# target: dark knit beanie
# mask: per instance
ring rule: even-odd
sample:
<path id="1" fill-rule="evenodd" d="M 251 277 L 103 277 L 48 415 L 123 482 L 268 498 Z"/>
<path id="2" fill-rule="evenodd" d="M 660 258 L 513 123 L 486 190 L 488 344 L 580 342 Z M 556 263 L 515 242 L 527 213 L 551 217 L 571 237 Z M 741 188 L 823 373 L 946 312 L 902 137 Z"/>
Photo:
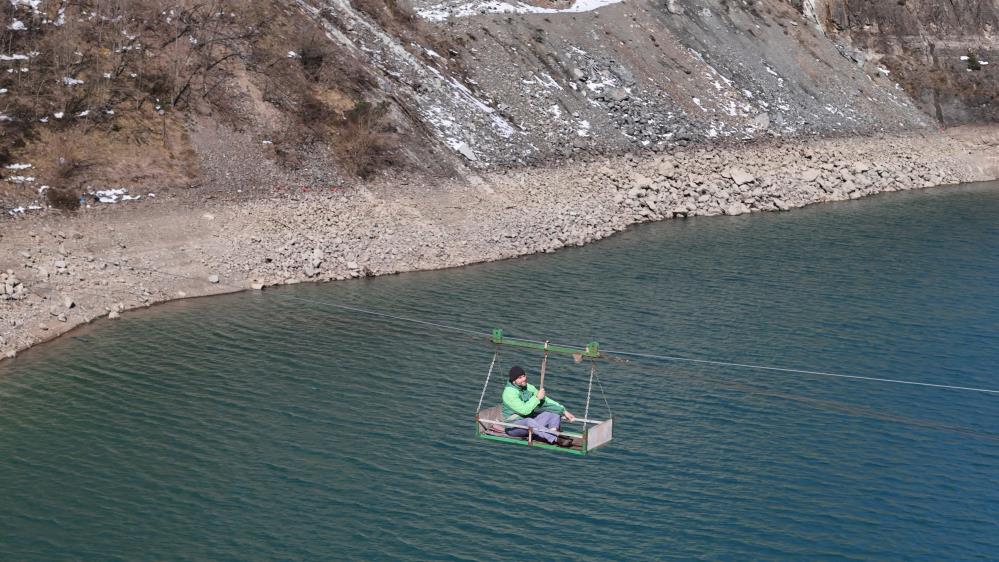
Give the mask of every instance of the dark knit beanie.
<path id="1" fill-rule="evenodd" d="M 509 371 L 509 381 L 513 383 L 516 379 L 525 374 L 525 372 L 523 368 L 519 366 L 513 366 Z"/>

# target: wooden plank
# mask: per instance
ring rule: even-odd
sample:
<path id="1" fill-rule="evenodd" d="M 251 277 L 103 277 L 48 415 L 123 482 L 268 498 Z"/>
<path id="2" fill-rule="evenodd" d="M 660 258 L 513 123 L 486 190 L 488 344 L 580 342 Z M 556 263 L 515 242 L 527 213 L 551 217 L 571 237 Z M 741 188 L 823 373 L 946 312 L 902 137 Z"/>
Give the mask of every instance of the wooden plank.
<path id="1" fill-rule="evenodd" d="M 479 437 L 483 439 L 510 444 L 526 446 L 530 446 L 534 448 L 547 449 L 560 452 L 578 455 L 584 455 L 587 453 L 581 449 L 560 447 L 556 445 L 552 445 L 542 442 L 536 442 L 532 445 L 525 440 L 516 438 L 499 436 L 488 434 L 480 434 Z"/>

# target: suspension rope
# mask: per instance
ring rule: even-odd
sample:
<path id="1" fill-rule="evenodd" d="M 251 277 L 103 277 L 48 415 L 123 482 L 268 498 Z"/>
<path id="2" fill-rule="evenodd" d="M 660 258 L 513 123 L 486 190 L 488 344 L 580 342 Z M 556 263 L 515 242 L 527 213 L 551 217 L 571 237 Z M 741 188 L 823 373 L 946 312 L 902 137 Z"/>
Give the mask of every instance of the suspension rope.
<path id="1" fill-rule="evenodd" d="M 659 355 L 622 351 L 605 350 L 609 354 L 652 359 L 685 362 L 742 368 L 811 375 L 871 381 L 957 390 L 961 390 L 995 394 L 999 394 L 999 390 L 949 385 L 903 380 L 834 373 L 748 364 L 689 358 L 685 357 Z"/>
<path id="2" fill-rule="evenodd" d="M 596 381 L 600 390 L 601 394 L 608 412 L 608 419 L 613 419 L 613 414 L 608 402 L 603 388 L 598 375 L 597 375 L 595 369 L 593 373 Z"/>
<path id="3" fill-rule="evenodd" d="M 480 336 L 491 336 L 488 332 L 437 323 L 408 317 L 398 316 L 378 311 L 334 303 L 326 301 L 321 301 L 290 295 L 279 295 L 279 297 L 322 306 L 326 306 L 358 313 L 433 327 L 444 330 L 458 332 Z M 139 266 L 129 266 L 134 269 L 157 273 L 195 281 L 205 281 L 202 279 L 187 275 Z M 220 285 L 245 290 L 245 287 L 222 283 Z"/>
<path id="4" fill-rule="evenodd" d="M 328 302 L 322 301 L 317 301 L 289 295 L 282 295 L 283 298 L 316 304 L 369 315 L 418 324 L 437 328 L 445 330 L 464 333 L 479 336 L 491 336 L 486 332 L 453 326 L 411 318 L 393 315 L 371 310 Z"/>
<path id="5" fill-rule="evenodd" d="M 481 409 L 485 394 L 487 390 L 490 379 L 490 377 L 499 356 L 499 350 L 497 349 L 494 353 L 487 375 L 478 404 L 476 408 L 476 413 L 478 413 Z"/>
<path id="6" fill-rule="evenodd" d="M 596 368 L 596 364 L 591 360 L 590 374 L 586 397 L 583 420 L 588 420 L 589 418 L 589 409 L 592 387 Z M 586 421 L 583 421 L 583 433 L 586 434 Z"/>
<path id="7" fill-rule="evenodd" d="M 894 379 L 776 367 L 674 356 L 616 350 L 603 350 L 610 356 L 624 356 L 658 360 L 685 362 L 787 373 L 829 377 L 944 389 L 968 391 L 999 395 L 999 389 L 989 389 Z M 325 301 L 319 301 L 291 295 L 282 295 L 279 297 L 322 306 L 327 306 L 356 313 L 422 325 L 449 331 L 484 337 L 490 337 L 489 333 L 478 330 L 390 314 L 373 310 Z M 191 280 L 208 282 L 204 279 L 157 269 L 138 266 L 129 266 L 135 269 Z M 545 341 L 524 339 L 533 343 L 549 343 Z M 241 290 L 246 288 L 238 286 L 222 284 Z M 598 375 L 596 379 L 602 391 Z"/>

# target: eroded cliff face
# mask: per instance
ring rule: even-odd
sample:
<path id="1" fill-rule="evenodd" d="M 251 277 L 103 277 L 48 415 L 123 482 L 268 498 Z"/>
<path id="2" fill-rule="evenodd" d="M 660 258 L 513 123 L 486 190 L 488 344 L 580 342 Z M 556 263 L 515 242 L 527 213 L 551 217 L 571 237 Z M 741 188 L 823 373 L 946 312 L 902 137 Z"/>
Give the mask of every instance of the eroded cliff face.
<path id="1" fill-rule="evenodd" d="M 0 190 L 0 211 L 12 215 L 93 199 L 111 189 L 143 194 L 193 186 L 236 192 L 293 185 L 329 187 L 391 174 L 453 176 L 568 159 L 590 159 L 623 153 L 670 152 L 690 145 L 827 136 L 858 136 L 935 128 L 934 117 L 945 124 L 999 120 L 996 44 L 997 0 L 609 0 L 223 0 L 210 12 L 197 3 L 176 11 L 167 0 L 113 3 L 90 0 L 69 4 L 52 0 L 0 2 Z"/>
<path id="2" fill-rule="evenodd" d="M 999 0 L 788 0 L 803 14 L 810 19 L 842 50 L 861 65 L 880 65 L 910 94 L 923 110 L 945 125 L 984 121 L 993 123 L 999 120 Z"/>
<path id="3" fill-rule="evenodd" d="M 382 90 L 410 108 L 434 137 L 463 157 L 465 166 L 477 168 L 628 151 L 667 151 L 678 145 L 777 137 L 860 134 L 919 129 L 934 124 L 889 77 L 871 68 L 858 67 L 784 0 L 581 0 L 555 3 L 482 0 L 407 0 L 417 17 L 451 45 L 446 52 L 429 51 L 426 45 L 402 43 L 378 27 L 359 21 L 355 4 L 344 0 L 300 0 L 311 8 L 335 41 L 365 56 L 382 75 Z"/>

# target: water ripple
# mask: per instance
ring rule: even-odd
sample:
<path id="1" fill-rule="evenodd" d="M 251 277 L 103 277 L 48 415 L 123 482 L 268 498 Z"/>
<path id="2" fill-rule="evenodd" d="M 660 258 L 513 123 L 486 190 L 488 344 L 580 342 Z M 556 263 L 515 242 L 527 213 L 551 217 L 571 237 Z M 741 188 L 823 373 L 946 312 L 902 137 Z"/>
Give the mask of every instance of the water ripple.
<path id="1" fill-rule="evenodd" d="M 462 269 L 232 295 L 169 304 L 87 328 L 86 340 L 60 339 L 0 368 L 0 529 L 4 529 L 4 557 L 17 560 L 496 559 L 540 557 L 553 560 L 660 559 L 964 559 L 997 557 L 999 400 L 984 395 L 686 364 L 639 361 L 601 364 L 600 375 L 615 413 L 615 442 L 585 459 L 476 441 L 471 420 L 492 349 L 481 339 L 353 314 L 320 303 L 343 303 L 482 330 L 500 326 L 512 335 L 580 343 L 599 337 L 603 347 L 961 385 L 997 387 L 994 370 L 999 361 L 999 228 L 999 185 L 905 194 L 764 216 L 681 221 L 633 229 L 593 246 Z M 552 360 L 546 385 L 554 396 L 581 414 L 588 366 Z M 496 401 L 507 367 L 518 362 L 536 373 L 537 356 L 505 351 L 487 401 Z M 593 396 L 591 416 L 607 415 L 601 397 Z"/>

